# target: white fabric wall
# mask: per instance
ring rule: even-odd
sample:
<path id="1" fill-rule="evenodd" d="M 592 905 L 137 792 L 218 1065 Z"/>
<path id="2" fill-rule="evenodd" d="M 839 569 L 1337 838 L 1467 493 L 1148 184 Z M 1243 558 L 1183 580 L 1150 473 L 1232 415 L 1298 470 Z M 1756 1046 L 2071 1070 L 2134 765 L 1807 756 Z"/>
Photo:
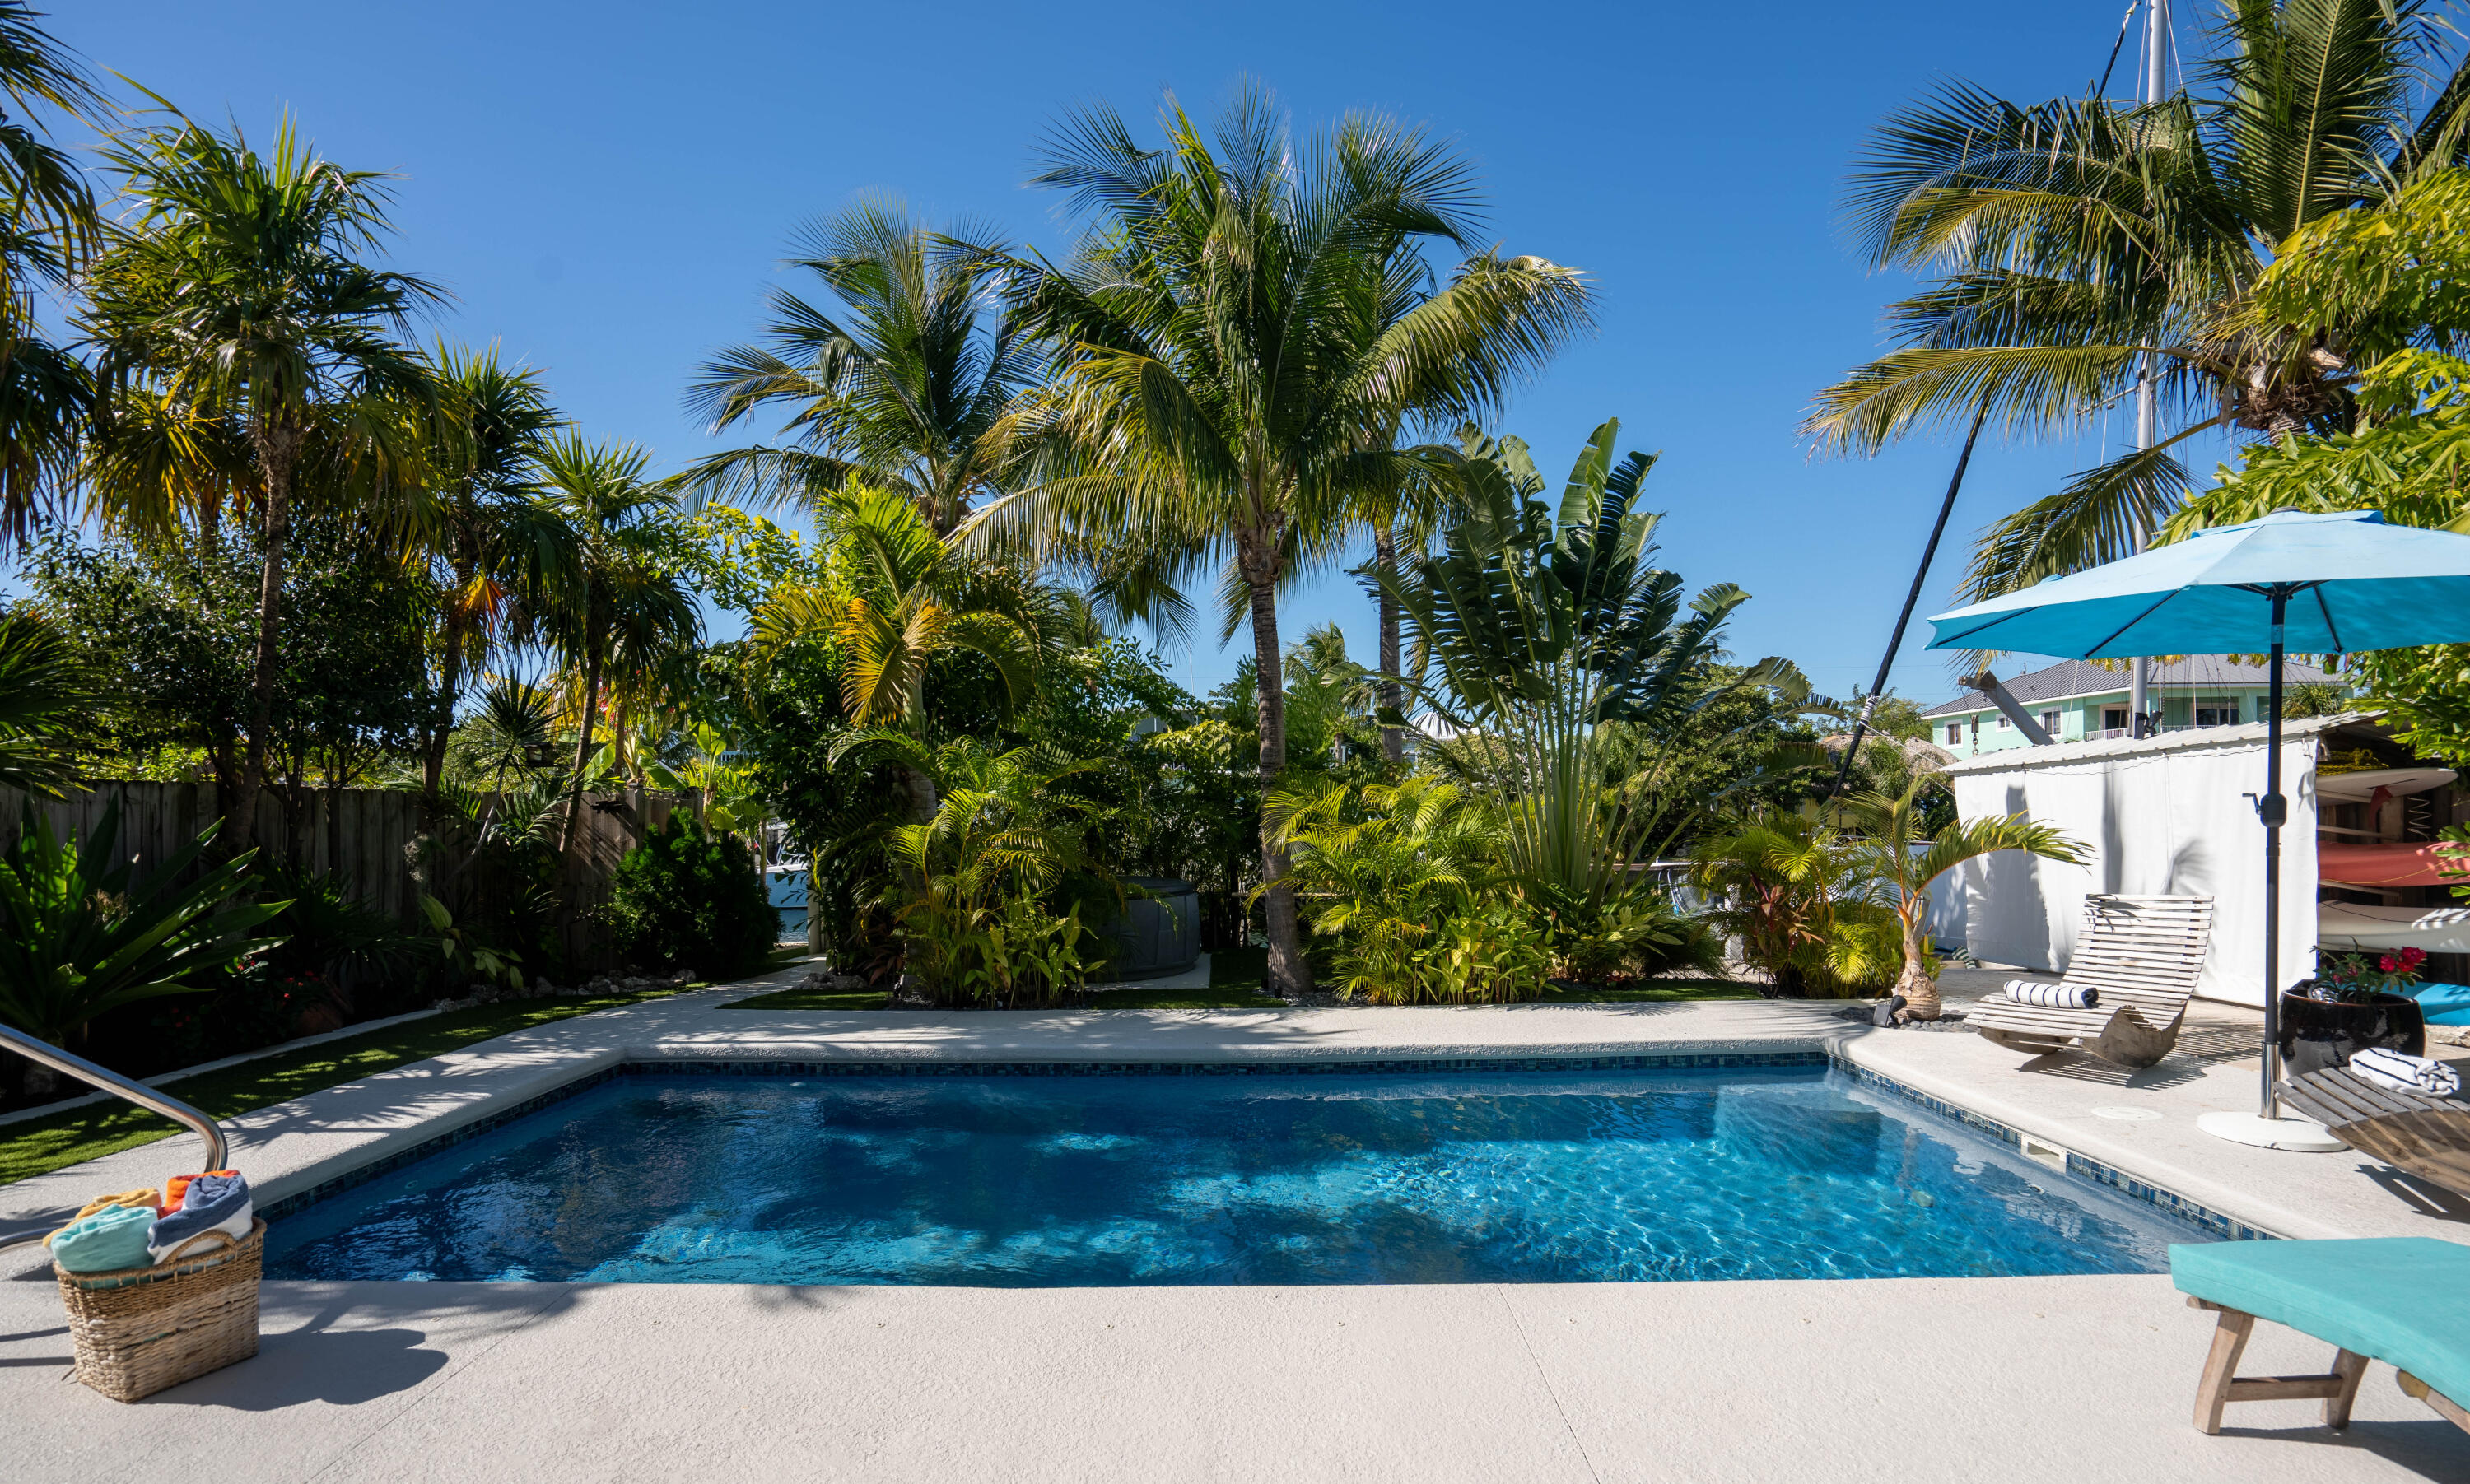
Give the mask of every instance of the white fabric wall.
<path id="1" fill-rule="evenodd" d="M 2060 972 L 2071 957 L 2086 893 L 2213 894 L 2216 900 L 2211 950 L 2197 992 L 2202 997 L 2262 1005 L 2263 828 L 2247 795 L 2264 792 L 2266 730 L 2258 724 L 2146 740 L 2010 750 L 1950 770 L 1959 813 L 1964 817 L 2021 812 L 2057 826 L 2087 846 L 2086 865 L 2069 865 L 2008 851 L 1964 867 L 1969 951 L 1985 961 Z M 2300 724 L 2283 738 L 2283 789 L 2291 809 L 2282 836 L 2282 912 L 2279 973 L 2283 987 L 2313 973 L 2317 883 L 2316 858 L 2315 729 Z"/>

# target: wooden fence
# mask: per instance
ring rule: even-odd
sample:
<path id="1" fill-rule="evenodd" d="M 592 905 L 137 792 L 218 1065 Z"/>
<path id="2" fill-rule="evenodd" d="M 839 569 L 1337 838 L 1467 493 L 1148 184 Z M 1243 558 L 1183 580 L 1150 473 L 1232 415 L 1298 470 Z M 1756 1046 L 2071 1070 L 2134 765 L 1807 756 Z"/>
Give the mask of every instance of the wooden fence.
<path id="1" fill-rule="evenodd" d="M 416 857 L 425 829 L 420 797 L 414 793 L 380 789 L 318 790 L 296 832 L 284 799 L 270 789 L 260 793 L 256 833 L 263 860 L 287 862 L 308 870 L 338 872 L 364 903 L 410 925 L 419 923 Z M 214 783 L 100 781 L 63 800 L 33 799 L 55 831 L 88 839 L 112 800 L 120 801 L 114 862 L 134 862 L 136 879 L 144 880 L 151 862 L 168 861 L 221 814 Z M 664 824 L 677 808 L 694 808 L 695 800 L 632 791 L 624 795 L 586 794 L 582 827 L 567 864 L 561 931 L 571 970 L 586 972 L 615 966 L 594 925 L 594 914 L 607 903 L 613 869 L 645 833 Z M 469 859 L 469 830 L 440 831 L 431 870 L 450 875 Z M 0 840 L 13 839 L 25 795 L 0 788 Z"/>

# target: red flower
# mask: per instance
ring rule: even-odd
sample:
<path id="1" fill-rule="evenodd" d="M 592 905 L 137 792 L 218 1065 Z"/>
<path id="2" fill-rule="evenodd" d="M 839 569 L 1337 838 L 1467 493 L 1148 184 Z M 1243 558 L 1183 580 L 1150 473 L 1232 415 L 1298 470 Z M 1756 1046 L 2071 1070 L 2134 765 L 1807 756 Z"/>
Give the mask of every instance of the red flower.
<path id="1" fill-rule="evenodd" d="M 2427 957 L 2425 950 L 2415 947 L 2406 947 L 2400 954 L 2402 967 L 2406 969 L 2414 969 L 2424 962 Z"/>
<path id="2" fill-rule="evenodd" d="M 2399 962 L 2393 955 L 2384 955 L 2380 961 L 2380 968 L 2388 973 L 2397 971 L 2400 966 Z"/>

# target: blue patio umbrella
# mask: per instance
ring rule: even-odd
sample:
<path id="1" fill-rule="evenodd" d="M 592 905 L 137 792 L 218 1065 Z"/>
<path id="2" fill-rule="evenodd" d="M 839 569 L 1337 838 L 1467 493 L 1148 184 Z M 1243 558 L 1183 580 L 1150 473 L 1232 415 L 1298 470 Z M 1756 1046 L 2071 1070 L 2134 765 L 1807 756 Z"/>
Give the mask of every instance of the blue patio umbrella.
<path id="1" fill-rule="evenodd" d="M 2276 1143 L 2279 833 L 2288 814 L 2280 784 L 2282 659 L 2289 647 L 2304 653 L 2339 653 L 2470 640 L 2470 536 L 2388 524 L 2378 512 L 2310 513 L 2284 510 L 2248 523 L 2205 531 L 2191 539 L 1931 618 L 1934 648 L 2008 650 L 2090 660 L 2167 653 L 2270 653 L 2271 661 L 2266 792 L 2255 806 L 2266 830 L 2265 1038 L 2261 1129 L 2214 1131 L 2258 1143 Z"/>

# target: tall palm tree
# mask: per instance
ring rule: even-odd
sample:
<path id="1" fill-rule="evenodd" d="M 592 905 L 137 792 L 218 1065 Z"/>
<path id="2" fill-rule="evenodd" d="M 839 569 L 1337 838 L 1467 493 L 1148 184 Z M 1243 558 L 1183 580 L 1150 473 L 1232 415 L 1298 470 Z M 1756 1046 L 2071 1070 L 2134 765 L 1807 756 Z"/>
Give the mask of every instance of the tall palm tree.
<path id="1" fill-rule="evenodd" d="M 645 477 L 647 455 L 630 445 L 589 445 L 579 433 L 570 431 L 542 445 L 537 456 L 541 484 L 555 514 L 572 533 L 572 559 L 555 569 L 540 621 L 556 645 L 580 670 L 579 725 L 560 852 L 572 848 L 598 718 L 610 681 L 624 684 L 649 677 L 672 657 L 700 643 L 700 614 L 684 581 L 662 558 L 661 528 L 678 515 L 675 496 L 664 485 Z"/>
<path id="2" fill-rule="evenodd" d="M 130 223 L 115 231 L 88 275 L 83 325 L 97 351 L 98 422 L 110 423 L 123 410 L 139 423 L 202 427 L 235 435 L 247 452 L 249 479 L 262 521 L 263 564 L 246 751 L 233 798 L 225 801 L 230 850 L 251 846 L 279 665 L 282 593 L 295 498 L 303 485 L 351 492 L 363 500 L 418 495 L 428 452 L 450 433 L 451 409 L 426 359 L 396 336 L 415 312 L 443 298 L 428 280 L 365 266 L 357 255 L 376 249 L 388 229 L 379 174 L 345 170 L 318 156 L 285 121 L 269 152 L 260 154 L 237 129 L 220 134 L 185 120 L 115 137 L 104 152 L 135 208 Z"/>
<path id="3" fill-rule="evenodd" d="M 687 486 L 713 498 L 812 506 L 854 478 L 908 495 L 939 535 L 948 533 L 994 485 L 1003 462 L 999 445 L 988 438 L 1008 404 L 1037 371 L 1036 350 L 1021 338 L 991 295 L 988 268 L 978 254 L 944 243 L 892 198 L 869 197 L 801 230 L 790 265 L 808 271 L 839 303 L 830 311 L 784 288 L 771 293 L 772 319 L 761 342 L 728 349 L 706 365 L 688 390 L 687 405 L 718 432 L 769 409 L 783 416 L 787 446 L 755 445 L 709 456 L 680 476 Z"/>
<path id="4" fill-rule="evenodd" d="M 1223 591 L 1252 628 L 1264 791 L 1276 788 L 1287 752 L 1276 594 L 1297 567 L 1334 554 L 1359 495 L 1403 476 L 1389 433 L 1412 414 L 1481 411 L 1588 320 L 1578 273 L 1536 258 L 1476 253 L 1441 288 L 1366 340 L 1358 309 L 1410 245 L 1437 243 L 1464 251 L 1476 226 L 1471 169 L 1420 130 L 1366 114 L 1298 146 L 1266 92 L 1245 90 L 1207 134 L 1169 100 L 1163 113 L 1164 148 L 1144 147 L 1119 116 L 1104 106 L 1069 118 L 1051 140 L 1038 183 L 1057 189 L 1093 227 L 1067 265 L 1024 257 L 1008 263 L 1017 313 L 1060 358 L 1057 380 L 1013 414 L 1012 433 L 1049 440 L 1073 455 L 1044 477 L 989 504 L 979 525 L 989 541 L 1132 545 L 1154 570 L 1178 578 L 1223 560 Z M 1309 987 L 1284 844 L 1265 823 L 1260 845 L 1271 985 L 1288 996 Z"/>
<path id="5" fill-rule="evenodd" d="M 2453 61 L 2446 28 L 2427 0 L 2225 0 L 2187 89 L 2148 106 L 2092 98 L 2018 104 L 1959 82 L 1888 118 L 1850 184 L 1847 214 L 1873 266 L 1926 274 L 1925 287 L 1886 310 L 1899 347 L 1820 392 L 1804 429 L 1829 450 L 1865 454 L 1916 429 L 1959 426 L 1985 406 L 2012 432 L 2069 431 L 2117 406 L 2151 370 L 2170 428 L 1992 526 L 1976 549 L 1967 590 L 1981 598 L 2130 553 L 2168 517 L 2189 488 L 2178 446 L 2213 429 L 2258 433 L 2346 429 L 2356 413 L 2344 339 L 2410 339 L 2412 327 L 2356 323 L 2338 335 L 2274 333 L 2243 317 L 2241 304 L 2286 239 L 2326 215 L 2378 202 L 2415 175 L 2470 159 L 2470 64 Z"/>
<path id="6" fill-rule="evenodd" d="M 573 532 L 533 486 L 533 454 L 559 424 L 537 371 L 505 366 L 494 350 L 477 352 L 441 345 L 434 356 L 440 379 L 458 410 L 463 434 L 436 452 L 437 509 L 429 545 L 445 569 L 437 716 L 425 740 L 424 800 L 435 808 L 466 664 L 478 665 L 507 618 L 538 610 L 554 581 L 573 564 Z"/>
<path id="7" fill-rule="evenodd" d="M 0 556 L 22 539 L 65 485 L 91 400 L 91 380 L 82 360 L 45 336 L 35 316 L 37 288 L 62 288 L 84 266 L 99 231 L 95 200 L 82 170 L 52 138 L 52 119 L 98 124 L 106 110 L 106 102 L 81 59 L 35 24 L 45 16 L 20 0 L 0 0 L 0 90 L 10 108 L 0 115 Z"/>

